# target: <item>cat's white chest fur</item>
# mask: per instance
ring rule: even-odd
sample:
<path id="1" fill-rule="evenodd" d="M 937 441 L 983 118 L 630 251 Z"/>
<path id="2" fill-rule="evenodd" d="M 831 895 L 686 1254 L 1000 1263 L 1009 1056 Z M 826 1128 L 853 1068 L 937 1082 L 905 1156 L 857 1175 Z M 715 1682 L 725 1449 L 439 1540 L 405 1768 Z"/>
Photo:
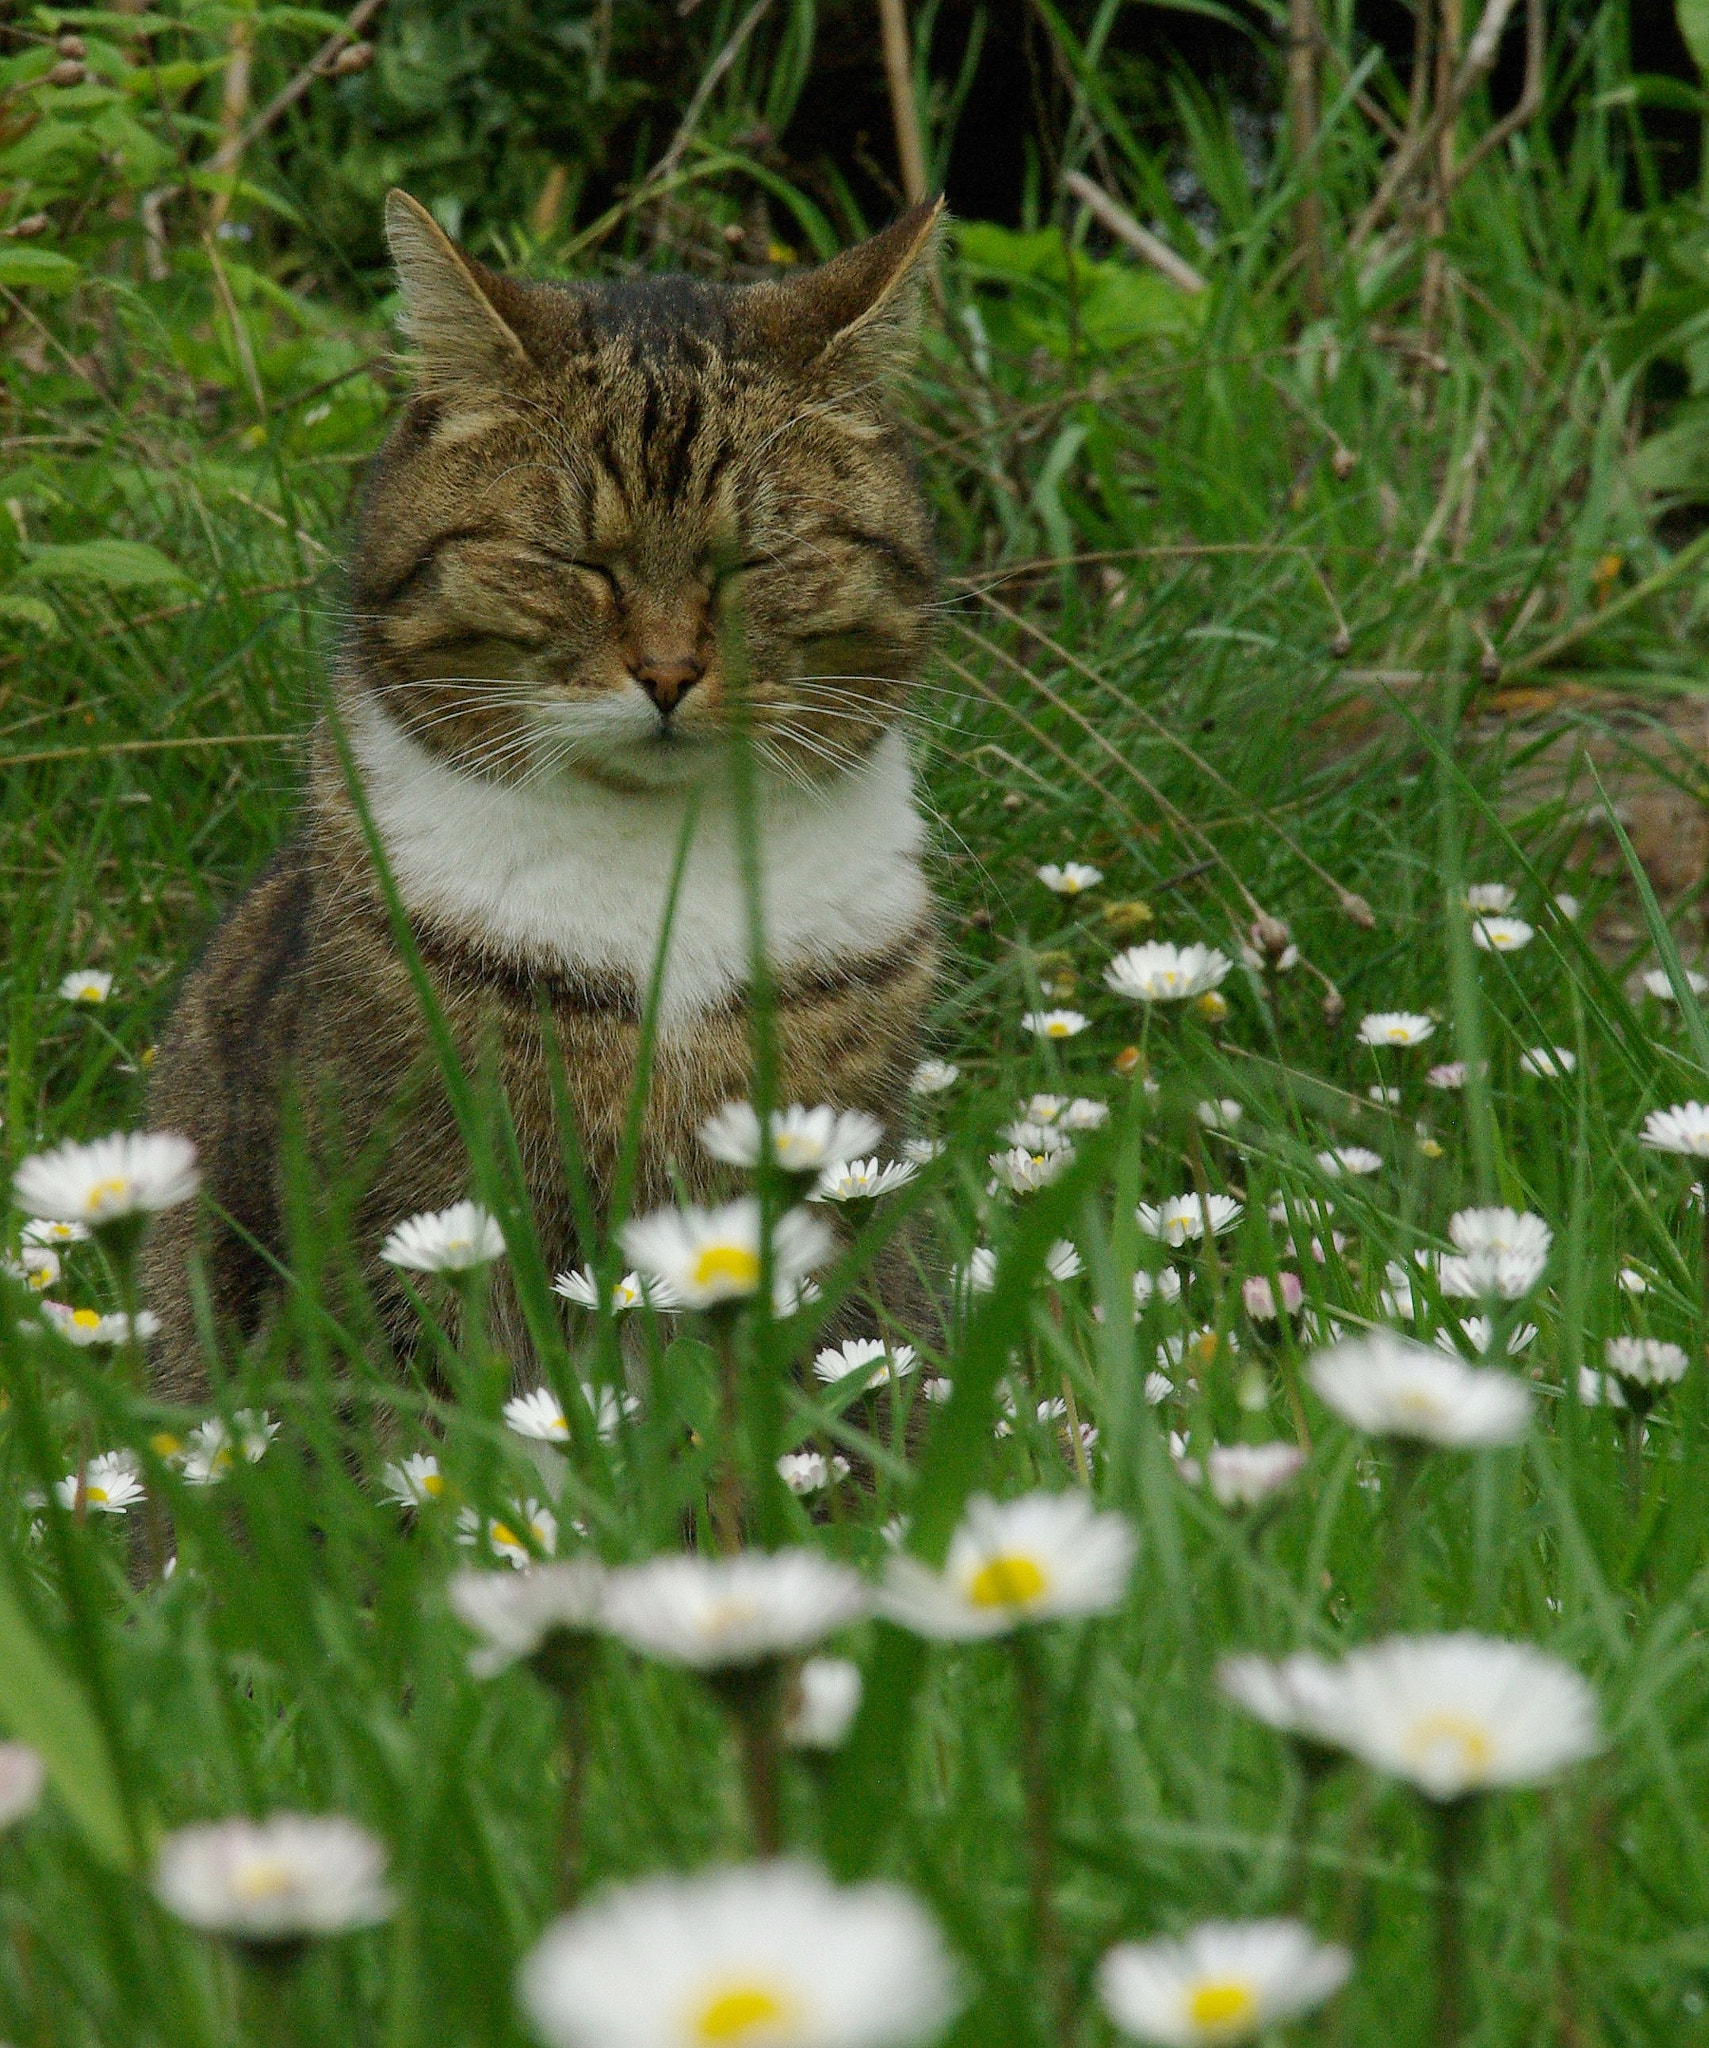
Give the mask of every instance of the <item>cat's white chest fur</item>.
<path id="1" fill-rule="evenodd" d="M 404 904 L 492 947 L 551 965 L 627 974 L 643 992 L 650 978 L 689 799 L 680 789 L 629 796 L 565 774 L 544 788 L 515 789 L 458 772 L 440 762 L 368 702 L 353 721 L 352 739 L 372 813 Z M 766 777 L 760 787 L 763 916 L 768 956 L 779 971 L 828 966 L 883 951 L 917 931 L 929 904 L 919 859 L 924 836 L 904 740 L 892 731 L 858 770 L 808 790 Z M 727 791 L 717 783 L 705 789 L 672 925 L 660 1015 L 661 1030 L 678 1033 L 747 980 L 751 940 L 739 840 Z"/>

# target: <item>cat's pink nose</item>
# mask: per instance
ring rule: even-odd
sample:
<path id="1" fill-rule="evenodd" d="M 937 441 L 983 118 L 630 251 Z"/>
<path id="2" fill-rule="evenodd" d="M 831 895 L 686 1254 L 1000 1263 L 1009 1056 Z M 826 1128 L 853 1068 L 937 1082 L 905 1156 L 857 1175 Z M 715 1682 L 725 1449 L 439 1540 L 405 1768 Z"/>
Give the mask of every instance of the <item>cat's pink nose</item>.
<path id="1" fill-rule="evenodd" d="M 664 717 L 668 717 L 687 693 L 702 678 L 705 664 L 690 656 L 666 657 L 647 656 L 641 659 L 630 672 Z"/>

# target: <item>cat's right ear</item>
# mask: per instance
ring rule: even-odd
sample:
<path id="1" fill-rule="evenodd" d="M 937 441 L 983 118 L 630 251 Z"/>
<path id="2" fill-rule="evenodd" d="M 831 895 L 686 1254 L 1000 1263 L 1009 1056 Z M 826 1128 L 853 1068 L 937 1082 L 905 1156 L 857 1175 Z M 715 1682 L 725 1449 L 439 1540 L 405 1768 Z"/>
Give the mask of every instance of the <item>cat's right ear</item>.
<path id="1" fill-rule="evenodd" d="M 386 201 L 386 231 L 403 303 L 401 326 L 414 350 L 421 385 L 434 389 L 491 384 L 531 364 L 529 353 L 500 306 L 508 294 L 504 282 L 456 247 L 426 208 L 400 189 L 392 189 Z"/>

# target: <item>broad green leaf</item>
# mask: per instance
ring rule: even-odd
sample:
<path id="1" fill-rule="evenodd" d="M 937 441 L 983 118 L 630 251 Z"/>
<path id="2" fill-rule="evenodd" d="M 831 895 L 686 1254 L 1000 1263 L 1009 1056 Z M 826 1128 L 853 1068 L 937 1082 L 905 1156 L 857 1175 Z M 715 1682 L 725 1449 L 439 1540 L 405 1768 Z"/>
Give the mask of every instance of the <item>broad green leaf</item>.
<path id="1" fill-rule="evenodd" d="M 81 275 L 80 267 L 74 260 L 58 252 L 24 245 L 0 246 L 0 283 L 10 287 L 34 287 L 56 292 L 68 291 L 77 283 Z"/>
<path id="2" fill-rule="evenodd" d="M 187 586 L 192 580 L 163 554 L 147 543 L 106 538 L 76 543 L 30 543 L 25 546 L 26 563 L 21 574 L 44 583 L 92 586 L 112 591 Z"/>
<path id="3" fill-rule="evenodd" d="M 14 591 L 0 591 L 0 620 L 29 626 L 48 636 L 57 635 L 60 629 L 58 616 L 45 600 Z"/>
<path id="4" fill-rule="evenodd" d="M 1709 78 L 1709 0 L 1676 0 L 1676 15 L 1681 36 L 1700 72 Z"/>
<path id="5" fill-rule="evenodd" d="M 4 1580 L 0 1577 L 0 1725 L 38 1751 L 46 1764 L 49 1781 L 93 1854 L 113 1868 L 127 1868 L 133 1860 L 131 1837 L 119 1796 L 104 1735 L 85 1698 L 34 1631 Z"/>

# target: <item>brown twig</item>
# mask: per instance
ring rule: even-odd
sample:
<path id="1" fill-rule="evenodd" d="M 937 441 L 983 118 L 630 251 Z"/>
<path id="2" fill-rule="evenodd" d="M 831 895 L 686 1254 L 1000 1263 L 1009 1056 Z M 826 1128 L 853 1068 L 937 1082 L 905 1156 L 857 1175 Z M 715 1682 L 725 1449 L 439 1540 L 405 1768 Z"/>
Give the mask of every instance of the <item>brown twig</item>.
<path id="1" fill-rule="evenodd" d="M 341 27 L 328 37 L 309 61 L 240 133 L 223 144 L 204 168 L 211 172 L 223 172 L 234 168 L 248 149 L 303 95 L 344 47 L 357 41 L 364 27 L 378 11 L 384 0 L 360 0 Z"/>
<path id="2" fill-rule="evenodd" d="M 245 735 L 233 734 L 89 744 L 0 757 L 0 771 L 62 760 L 190 748 L 291 742 L 301 737 L 295 733 Z"/>
<path id="3" fill-rule="evenodd" d="M 1142 257 L 1182 291 L 1196 295 L 1208 289 L 1206 279 L 1167 244 L 1144 228 L 1131 214 L 1084 173 L 1073 171 L 1066 173 L 1062 183 L 1108 231 Z"/>
<path id="4" fill-rule="evenodd" d="M 634 204 L 670 177 L 675 170 L 693 137 L 702 114 L 718 84 L 734 63 L 748 39 L 771 8 L 774 0 L 755 0 L 753 4 L 715 55 L 695 90 L 682 119 L 664 153 L 646 176 L 630 203 Z"/>
<path id="5" fill-rule="evenodd" d="M 1316 149 L 1319 114 L 1319 48 L 1322 41 L 1315 0 L 1289 0 L 1289 40 L 1287 70 L 1288 131 L 1294 173 L 1302 181 L 1294 216 L 1295 242 L 1304 274 L 1304 297 L 1307 313 L 1314 317 L 1322 313 L 1324 302 L 1323 213 L 1320 186 L 1310 174 L 1310 161 Z"/>
<path id="6" fill-rule="evenodd" d="M 927 197 L 927 177 L 923 144 L 913 80 L 913 53 L 905 0 L 878 0 L 883 60 L 903 193 L 910 206 L 919 204 Z"/>

